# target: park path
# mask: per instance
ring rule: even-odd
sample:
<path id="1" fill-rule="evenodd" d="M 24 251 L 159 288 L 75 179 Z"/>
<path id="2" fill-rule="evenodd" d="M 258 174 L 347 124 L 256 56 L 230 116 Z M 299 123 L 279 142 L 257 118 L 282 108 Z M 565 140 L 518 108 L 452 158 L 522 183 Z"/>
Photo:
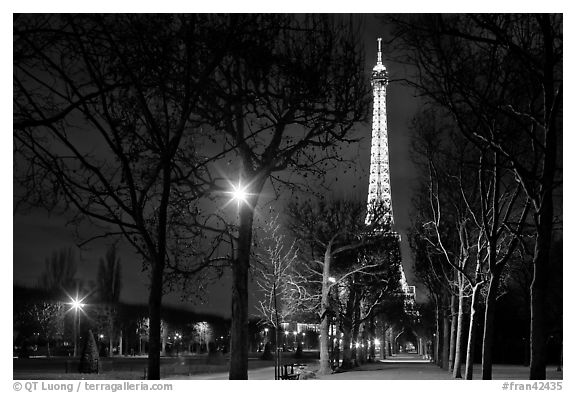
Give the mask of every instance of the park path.
<path id="1" fill-rule="evenodd" d="M 453 380 L 451 374 L 418 355 L 414 354 L 398 354 L 390 358 L 373 363 L 366 364 L 349 371 L 316 377 L 312 380 Z M 529 368 L 517 365 L 494 365 L 493 370 L 493 380 L 517 380 L 528 379 L 529 373 Z M 249 380 L 274 380 L 274 367 L 265 367 L 248 371 Z M 188 376 L 174 379 L 220 380 L 228 380 L 228 373 L 214 373 Z M 556 366 L 547 368 L 547 378 L 554 380 L 562 379 L 562 372 L 556 371 Z M 479 379 L 481 374 L 480 365 L 475 365 L 474 379 Z M 315 365 L 310 365 L 309 369 L 313 370 Z"/>

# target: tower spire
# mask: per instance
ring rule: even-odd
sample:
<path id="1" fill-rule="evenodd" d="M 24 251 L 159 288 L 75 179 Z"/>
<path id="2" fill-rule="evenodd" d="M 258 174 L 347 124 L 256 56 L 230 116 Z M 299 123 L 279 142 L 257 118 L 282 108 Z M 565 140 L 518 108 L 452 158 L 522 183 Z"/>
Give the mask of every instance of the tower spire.
<path id="1" fill-rule="evenodd" d="M 378 44 L 377 61 L 377 62 L 373 69 L 373 80 L 374 78 L 376 73 L 381 73 L 386 74 L 386 68 L 383 64 L 382 61 L 382 48 L 381 46 L 382 38 L 378 38 L 377 40 Z M 385 77 L 387 76 L 385 75 L 380 75 Z"/>
<path id="2" fill-rule="evenodd" d="M 381 43 L 382 39 L 378 37 L 378 52 L 377 63 L 373 69 L 372 75 L 373 103 L 371 158 L 370 168 L 368 198 L 368 212 L 366 218 L 366 224 L 374 224 L 381 230 L 390 231 L 393 221 L 391 198 L 387 123 L 386 100 L 386 89 L 388 81 L 388 77 L 386 69 L 382 62 Z"/>

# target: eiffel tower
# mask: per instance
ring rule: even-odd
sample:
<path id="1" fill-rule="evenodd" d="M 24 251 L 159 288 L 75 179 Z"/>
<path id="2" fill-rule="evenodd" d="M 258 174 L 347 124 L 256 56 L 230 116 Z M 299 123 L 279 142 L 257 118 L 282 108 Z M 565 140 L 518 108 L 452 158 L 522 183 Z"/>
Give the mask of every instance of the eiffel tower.
<path id="1" fill-rule="evenodd" d="M 401 239 L 398 233 L 393 231 L 394 218 L 393 218 L 390 177 L 386 101 L 386 90 L 388 83 L 388 75 L 387 70 L 382 61 L 381 43 L 382 39 L 378 37 L 378 47 L 377 62 L 373 69 L 371 83 L 373 91 L 373 107 L 372 130 L 371 157 L 366 220 L 366 224 L 374 227 L 375 235 L 397 239 L 399 248 Z M 413 303 L 415 299 L 415 287 L 407 284 L 402 265 L 400 265 L 401 277 L 400 284 L 408 303 Z"/>

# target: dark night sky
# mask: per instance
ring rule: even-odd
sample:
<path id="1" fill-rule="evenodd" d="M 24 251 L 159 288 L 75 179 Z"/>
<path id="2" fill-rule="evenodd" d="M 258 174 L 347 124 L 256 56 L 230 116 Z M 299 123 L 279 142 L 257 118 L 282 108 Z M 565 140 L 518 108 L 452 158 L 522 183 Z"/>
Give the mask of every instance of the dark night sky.
<path id="1" fill-rule="evenodd" d="M 25 215 L 18 213 L 14 215 L 13 232 L 13 280 L 15 284 L 34 286 L 44 268 L 44 261 L 52 252 L 62 248 L 75 247 L 78 259 L 78 277 L 86 281 L 95 280 L 99 260 L 104 257 L 107 244 L 103 242 L 90 244 L 87 248 L 81 250 L 76 247 L 72 228 L 66 225 L 65 218 L 37 210 Z M 403 247 L 404 267 L 409 283 L 413 284 L 412 264 L 405 234 L 409 221 L 411 194 L 415 173 L 409 158 L 409 136 L 408 125 L 417 108 L 416 101 L 408 90 L 398 84 L 391 83 L 388 88 L 387 100 L 388 108 L 388 122 L 393 203 L 396 228 L 403 236 Z M 364 201 L 367 199 L 368 172 L 370 157 L 370 123 L 358 126 L 358 132 L 364 138 L 359 144 L 349 146 L 347 153 L 357 161 L 357 173 L 351 172 L 343 176 L 338 173 L 339 181 L 332 191 L 333 195 L 346 195 L 359 198 Z M 141 272 L 141 258 L 126 247 L 122 250 L 121 257 L 123 273 L 121 300 L 130 303 L 145 303 L 147 298 L 147 275 Z M 230 315 L 229 277 L 225 277 L 221 281 L 212 286 L 206 303 L 202 304 L 181 303 L 176 293 L 165 297 L 165 303 L 177 305 L 203 312 L 209 312 Z M 366 71 L 368 75 L 376 61 L 377 37 L 382 36 L 384 28 L 371 16 L 365 16 Z M 384 59 L 391 79 L 399 78 L 400 68 Z"/>

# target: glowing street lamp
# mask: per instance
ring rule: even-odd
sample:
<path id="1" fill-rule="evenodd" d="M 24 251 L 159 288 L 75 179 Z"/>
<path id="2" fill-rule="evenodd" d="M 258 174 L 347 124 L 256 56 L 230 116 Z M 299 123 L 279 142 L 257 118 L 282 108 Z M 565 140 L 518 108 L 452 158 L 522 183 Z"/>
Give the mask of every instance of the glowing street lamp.
<path id="1" fill-rule="evenodd" d="M 247 187 L 243 187 L 239 184 L 238 186 L 233 186 L 233 190 L 231 193 L 233 199 L 239 202 L 237 203 L 240 204 L 240 202 L 246 203 L 246 200 L 248 196 L 248 194 L 245 189 Z"/>
<path id="2" fill-rule="evenodd" d="M 80 314 L 78 311 L 83 309 L 85 304 L 81 301 L 84 299 L 80 299 L 76 296 L 73 300 L 71 297 L 71 301 L 69 304 L 71 305 L 71 309 L 74 310 L 73 334 L 74 342 L 74 351 L 73 355 L 74 357 L 78 356 L 78 336 L 80 329 Z"/>

